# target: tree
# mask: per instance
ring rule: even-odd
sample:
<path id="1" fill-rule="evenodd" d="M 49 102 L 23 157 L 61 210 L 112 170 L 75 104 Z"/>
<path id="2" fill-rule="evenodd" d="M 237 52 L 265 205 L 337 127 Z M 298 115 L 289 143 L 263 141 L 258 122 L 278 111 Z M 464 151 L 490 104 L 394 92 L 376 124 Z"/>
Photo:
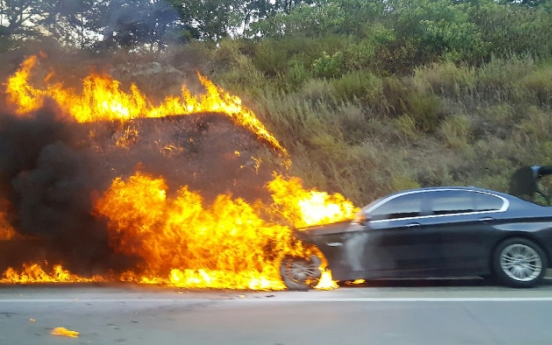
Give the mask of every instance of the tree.
<path id="1" fill-rule="evenodd" d="M 467 3 L 456 4 L 448 0 L 390 0 L 389 4 L 394 14 L 393 26 L 399 39 L 405 42 L 410 42 L 417 50 L 417 59 L 416 64 L 438 60 L 444 57 L 453 61 L 458 61 L 468 58 L 476 58 L 486 54 L 486 44 L 483 40 L 479 27 L 469 20 L 469 10 L 471 6 Z"/>
<path id="2" fill-rule="evenodd" d="M 41 13 L 39 9 L 42 4 L 42 0 L 0 0 L 0 25 L 3 29 L 4 36 L 11 36 L 24 33 L 29 34 L 34 31 L 32 25 L 31 19 Z"/>
<path id="3" fill-rule="evenodd" d="M 104 47 L 109 47 L 118 46 L 128 48 L 138 45 L 146 45 L 152 50 L 162 50 L 178 30 L 180 24 L 178 14 L 168 1 L 161 0 L 118 0 L 104 1 L 104 15 L 98 21 L 101 28 L 101 32 L 104 37 L 100 45 Z"/>
<path id="4" fill-rule="evenodd" d="M 38 9 L 41 14 L 39 19 L 34 20 L 34 24 L 41 27 L 42 31 L 46 31 L 50 36 L 63 43 L 77 45 L 83 48 L 92 46 L 98 39 L 99 34 L 98 30 L 99 16 L 105 12 L 102 7 L 102 1 L 86 0 L 51 0 L 49 1 L 44 1 Z"/>
<path id="5" fill-rule="evenodd" d="M 176 10 L 182 25 L 183 33 L 186 37 L 196 39 L 216 41 L 233 34 L 235 34 L 237 29 L 243 27 L 247 14 L 247 2 L 243 0 L 169 0 L 169 2 Z"/>

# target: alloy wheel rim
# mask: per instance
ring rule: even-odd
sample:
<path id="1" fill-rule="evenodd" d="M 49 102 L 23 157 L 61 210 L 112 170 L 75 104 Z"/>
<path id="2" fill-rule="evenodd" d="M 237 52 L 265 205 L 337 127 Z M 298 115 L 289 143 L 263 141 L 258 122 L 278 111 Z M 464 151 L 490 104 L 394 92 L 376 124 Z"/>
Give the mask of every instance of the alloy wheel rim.
<path id="1" fill-rule="evenodd" d="M 303 282 L 316 276 L 316 271 L 314 271 L 319 269 L 318 268 L 306 261 L 299 261 L 293 260 L 290 262 L 288 262 L 287 268 L 288 276 L 292 279 L 296 281 Z"/>
<path id="2" fill-rule="evenodd" d="M 541 273 L 543 269 L 542 264 L 542 259 L 535 249 L 523 244 L 512 244 L 504 248 L 500 256 L 500 264 L 503 271 L 511 278 L 517 281 L 527 282 L 536 279 Z"/>

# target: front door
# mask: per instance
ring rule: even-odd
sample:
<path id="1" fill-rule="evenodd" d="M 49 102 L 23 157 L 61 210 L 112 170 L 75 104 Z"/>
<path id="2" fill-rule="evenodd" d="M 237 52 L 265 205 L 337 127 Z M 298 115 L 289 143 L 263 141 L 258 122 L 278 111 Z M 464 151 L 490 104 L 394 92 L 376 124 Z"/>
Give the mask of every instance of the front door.
<path id="1" fill-rule="evenodd" d="M 423 263 L 429 254 L 418 240 L 423 236 L 424 230 L 423 225 L 420 221 L 425 214 L 425 192 L 418 191 L 404 194 L 387 199 L 378 205 L 374 206 L 372 210 L 367 210 L 367 214 L 370 220 L 366 226 L 366 239 L 364 247 L 363 267 L 367 272 L 367 278 L 395 276 L 397 271 L 418 269 Z"/>

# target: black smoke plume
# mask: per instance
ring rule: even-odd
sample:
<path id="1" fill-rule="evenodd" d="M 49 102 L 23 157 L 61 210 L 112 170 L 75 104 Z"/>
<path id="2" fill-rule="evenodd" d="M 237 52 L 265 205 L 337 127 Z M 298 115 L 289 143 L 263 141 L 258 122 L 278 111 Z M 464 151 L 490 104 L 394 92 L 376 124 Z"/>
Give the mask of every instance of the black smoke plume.
<path id="1" fill-rule="evenodd" d="M 98 168 L 100 164 L 85 143 L 86 135 L 84 128 L 75 123 L 58 118 L 52 110 L 41 110 L 25 118 L 7 114 L 0 114 L 0 197 L 9 203 L 8 220 L 23 240 L 9 241 L 1 246 L 10 248 L 0 248 L 0 273 L 10 264 L 21 264 L 27 261 L 42 260 L 63 264 L 69 269 L 85 273 L 108 267 L 113 268 L 118 266 L 108 246 L 105 222 L 92 216 L 92 194 L 107 189 L 110 179 Z"/>

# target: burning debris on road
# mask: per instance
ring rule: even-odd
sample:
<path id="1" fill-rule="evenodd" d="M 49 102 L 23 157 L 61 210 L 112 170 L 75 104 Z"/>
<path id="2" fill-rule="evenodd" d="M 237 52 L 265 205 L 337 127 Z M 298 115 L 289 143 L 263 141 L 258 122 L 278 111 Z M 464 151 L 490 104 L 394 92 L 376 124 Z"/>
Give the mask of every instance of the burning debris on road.
<path id="1" fill-rule="evenodd" d="M 304 247 L 292 234 L 292 227 L 331 222 L 351 218 L 357 209 L 342 196 L 304 189 L 299 179 L 288 176 L 291 159 L 285 149 L 238 97 L 230 95 L 199 74 L 199 78 L 206 91 L 204 95 L 194 96 L 183 86 L 181 97 L 168 97 L 157 105 L 133 85 L 127 93 L 108 74 L 92 74 L 83 80 L 82 92 L 49 82 L 51 76 L 45 79 L 43 88 L 36 88 L 30 84 L 31 71 L 39 60 L 31 56 L 7 82 L 7 103 L 12 113 L 0 114 L 0 283 L 127 281 L 196 288 L 283 289 L 278 269 L 279 262 L 287 255 L 307 256 L 317 249 Z M 331 279 L 327 273 L 321 281 L 331 284 Z"/>

